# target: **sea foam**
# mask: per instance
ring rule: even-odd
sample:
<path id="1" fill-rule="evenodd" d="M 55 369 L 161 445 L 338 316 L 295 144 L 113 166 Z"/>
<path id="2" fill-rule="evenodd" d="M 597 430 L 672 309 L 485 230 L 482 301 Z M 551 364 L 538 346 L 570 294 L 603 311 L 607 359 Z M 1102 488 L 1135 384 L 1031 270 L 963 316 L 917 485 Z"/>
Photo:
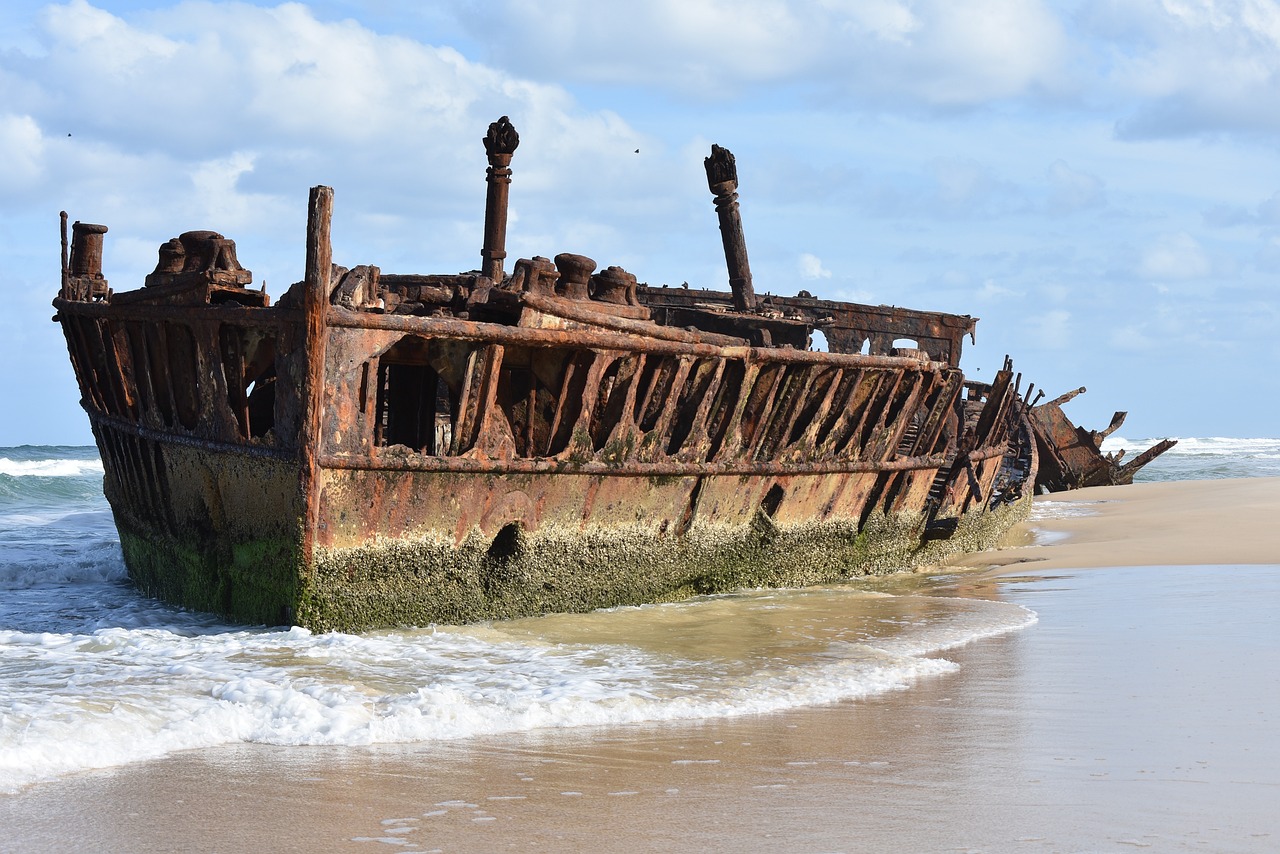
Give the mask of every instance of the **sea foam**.
<path id="1" fill-rule="evenodd" d="M 0 706 L 10 711 L 0 719 L 0 789 L 11 791 L 38 780 L 162 756 L 173 751 L 239 742 L 287 745 L 353 745 L 440 740 L 552 727 L 573 727 L 758 714 L 861 697 L 907 687 L 919 679 L 956 669 L 934 653 L 982 636 L 1019 629 L 1035 621 L 1029 610 L 1007 603 L 920 597 L 869 597 L 856 591 L 826 590 L 818 601 L 809 592 L 757 593 L 641 609 L 618 609 L 614 615 L 656 640 L 634 644 L 564 642 L 557 637 L 573 626 L 572 617 L 553 617 L 544 636 L 537 620 L 525 620 L 509 630 L 498 625 L 426 629 L 356 635 L 233 629 L 171 611 L 168 626 L 114 627 L 83 633 L 0 631 Z M 747 638 L 742 656 L 708 655 L 690 628 L 707 620 L 708 630 L 735 613 L 740 620 L 781 619 L 792 628 Z M 795 653 L 796 638 L 806 637 L 817 624 L 831 637 Z M 683 638 L 674 649 L 667 646 L 669 616 Z M 850 614 L 851 631 L 840 630 L 839 609 Z"/>
<path id="2" fill-rule="evenodd" d="M 7 457 L 0 457 L 0 475 L 7 475 L 13 477 L 77 477 L 95 474 L 101 475 L 104 470 L 100 459 L 50 459 L 14 460 Z"/>

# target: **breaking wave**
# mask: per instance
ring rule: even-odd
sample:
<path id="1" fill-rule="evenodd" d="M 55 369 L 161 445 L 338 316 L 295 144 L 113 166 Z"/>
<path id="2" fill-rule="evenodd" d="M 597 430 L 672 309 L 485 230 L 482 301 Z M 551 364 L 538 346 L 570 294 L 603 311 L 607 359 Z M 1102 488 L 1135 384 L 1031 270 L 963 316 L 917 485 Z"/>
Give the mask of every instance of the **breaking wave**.
<path id="1" fill-rule="evenodd" d="M 1178 444 L 1141 470 L 1135 479 L 1139 482 L 1273 476 L 1280 476 L 1280 438 L 1172 437 L 1178 439 Z M 1133 440 L 1117 436 L 1112 436 L 1103 441 L 1102 450 L 1109 453 L 1124 450 L 1126 456 L 1131 458 L 1157 443 L 1159 438 Z"/>
<path id="2" fill-rule="evenodd" d="M 0 619 L 0 705 L 10 711 L 0 719 L 0 790 L 9 791 L 61 775 L 155 758 L 179 750 L 242 742 L 288 745 L 355 745 L 420 742 L 535 729 L 713 718 L 764 713 L 894 691 L 957 667 L 935 653 L 981 637 L 1016 630 L 1035 622 L 1032 612 L 1008 603 L 923 596 L 888 596 L 848 588 L 752 592 L 672 604 L 463 627 L 444 627 L 353 635 L 236 628 L 140 599 L 124 584 L 86 576 L 77 581 L 23 590 L 27 614 Z M 68 598 L 67 584 L 83 591 Z"/>

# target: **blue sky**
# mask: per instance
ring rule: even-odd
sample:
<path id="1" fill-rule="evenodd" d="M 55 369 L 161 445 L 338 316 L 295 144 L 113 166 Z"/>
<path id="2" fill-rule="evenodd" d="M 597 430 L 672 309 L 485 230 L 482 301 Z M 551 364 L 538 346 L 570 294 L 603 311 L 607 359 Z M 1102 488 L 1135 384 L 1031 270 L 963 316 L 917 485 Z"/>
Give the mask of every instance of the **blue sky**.
<path id="1" fill-rule="evenodd" d="M 738 156 L 743 216 L 757 290 L 972 314 L 982 319 L 963 364 L 970 377 L 990 376 L 1008 352 L 1025 378 L 1052 394 L 1087 385 L 1067 411 L 1086 426 L 1102 429 L 1116 408 L 1131 411 L 1124 436 L 1277 436 L 1280 388 L 1280 4 L 1266 0 L 969 0 L 668 0 L 615 5 L 584 0 L 404 3 L 9 2 L 0 11 L 0 381 L 0 444 L 91 442 L 50 302 L 58 286 L 57 212 L 108 225 L 104 270 L 116 291 L 140 286 L 162 242 L 185 230 L 212 228 L 236 240 L 240 260 L 276 296 L 301 276 L 307 188 L 318 183 L 335 187 L 334 260 L 347 266 L 370 262 L 389 272 L 457 272 L 479 266 L 485 163 L 480 139 L 488 123 L 506 113 L 519 128 L 508 245 L 513 257 L 576 252 L 628 268 L 650 284 L 726 287 L 726 273 L 701 161 L 714 141 Z"/>

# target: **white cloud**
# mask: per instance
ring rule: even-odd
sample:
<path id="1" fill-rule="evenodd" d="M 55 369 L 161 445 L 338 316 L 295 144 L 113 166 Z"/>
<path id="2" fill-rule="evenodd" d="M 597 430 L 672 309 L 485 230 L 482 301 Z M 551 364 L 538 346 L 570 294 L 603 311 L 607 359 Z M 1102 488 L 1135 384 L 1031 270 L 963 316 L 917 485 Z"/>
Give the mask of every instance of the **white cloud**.
<path id="1" fill-rule="evenodd" d="M 880 296 L 869 290 L 857 288 L 838 288 L 826 296 L 831 299 L 874 305 L 880 300 Z"/>
<path id="2" fill-rule="evenodd" d="M 1061 283 L 1054 282 L 1040 286 L 1039 291 L 1052 302 L 1061 304 L 1071 299 L 1074 294 L 1074 290 Z"/>
<path id="3" fill-rule="evenodd" d="M 1034 334 L 1036 343 L 1042 348 L 1052 350 L 1062 350 L 1071 347 L 1073 343 L 1072 326 L 1072 316 L 1070 312 L 1060 309 L 1056 309 L 1039 313 L 1031 318 L 1027 324 Z"/>
<path id="4" fill-rule="evenodd" d="M 946 157 L 935 159 L 931 164 L 931 176 L 934 183 L 934 196 L 924 201 L 930 210 L 927 215 L 955 215 L 996 214 L 1008 212 L 1025 204 L 1021 190 L 1013 184 L 996 175 L 989 166 L 971 158 Z"/>
<path id="5" fill-rule="evenodd" d="M 281 215 L 283 211 L 273 197 L 267 194 L 246 192 L 240 186 L 241 179 L 254 171 L 256 154 L 237 151 L 225 157 L 215 158 L 199 163 L 191 173 L 191 182 L 196 192 L 196 197 L 203 202 L 203 214 L 220 228 L 230 231 L 254 226 L 264 214 Z"/>
<path id="6" fill-rule="evenodd" d="M 1041 0 L 973 0 L 962 5 L 946 0 L 659 0 L 650 3 L 604 4 L 590 0 L 562 0 L 552 8 L 525 0 L 512 0 L 473 8 L 456 0 L 480 40 L 522 72 L 545 79 L 572 79 L 598 83 L 661 86 L 700 98 L 718 98 L 760 83 L 789 83 L 804 79 L 821 88 L 890 105 L 900 99 L 932 106 L 966 106 L 1022 94 L 1036 87 L 1057 85 L 1069 47 L 1058 18 Z"/>
<path id="7" fill-rule="evenodd" d="M 1103 180 L 1094 175 L 1073 169 L 1061 159 L 1049 166 L 1048 174 L 1050 186 L 1050 193 L 1047 205 L 1050 213 L 1067 214 L 1105 206 L 1106 202 Z"/>
<path id="8" fill-rule="evenodd" d="M 934 173 L 938 186 L 940 199 L 945 203 L 952 205 L 960 205 L 968 203 L 987 192 L 992 182 L 989 175 L 981 165 L 971 160 L 946 159 L 936 161 Z"/>
<path id="9" fill-rule="evenodd" d="M 981 300 L 985 301 L 996 300 L 1002 300 L 1014 297 L 1019 297 L 1023 295 L 1016 291 L 998 284 L 994 279 L 986 279 L 977 293 L 977 297 Z"/>
<path id="10" fill-rule="evenodd" d="M 307 6 L 291 2 L 266 9 L 240 3 L 186 2 L 127 20 L 78 0 L 45 10 L 44 55 L 0 57 L 0 79 L 38 124 L 125 149 L 166 152 L 179 159 L 198 163 L 248 149 L 262 153 L 254 178 L 259 184 L 315 171 L 317 165 L 335 159 L 328 153 L 358 145 L 361 157 L 340 156 L 344 171 L 358 176 L 402 163 L 408 189 L 423 191 L 422 175 L 429 172 L 440 182 L 458 180 L 478 149 L 485 126 L 504 112 L 529 136 L 545 135 L 557 144 L 538 147 L 538 165 L 564 160 L 609 169 L 617 158 L 608 155 L 637 148 L 643 139 L 614 113 L 582 111 L 561 87 L 534 83 L 468 60 L 455 50 L 373 32 L 350 20 L 333 23 L 318 20 Z M 527 170 L 534 158 L 518 155 Z"/>
<path id="11" fill-rule="evenodd" d="M 1069 4 L 1032 0 L 727 0 L 660 0 L 622 5 L 583 0 L 562 0 L 553 7 L 524 0 L 505 0 L 485 5 L 449 0 L 494 60 L 535 79 L 660 88 L 700 101 L 726 101 L 764 91 L 761 87 L 791 86 L 829 106 L 867 105 L 886 112 L 966 109 L 1009 100 L 1055 109 L 1102 111 L 1126 138 L 1175 136 L 1226 130 L 1265 131 L 1280 128 L 1280 5 L 1272 0 L 1090 0 Z"/>
<path id="12" fill-rule="evenodd" d="M 823 266 L 821 259 L 811 253 L 802 253 L 799 257 L 798 265 L 801 277 L 808 280 L 827 279 L 832 278 L 832 272 Z"/>
<path id="13" fill-rule="evenodd" d="M 1188 312 L 1176 303 L 1164 298 L 1153 302 L 1140 320 L 1131 320 L 1113 328 L 1107 337 L 1108 346 L 1121 353 L 1140 353 L 1164 347 L 1190 352 L 1201 352 L 1223 344 L 1216 331 L 1215 313 L 1211 311 Z"/>
<path id="14" fill-rule="evenodd" d="M 4 168 L 0 170 L 0 188 L 11 192 L 31 186 L 41 178 L 44 171 L 44 141 L 42 132 L 34 119 L 26 115 L 0 115 L 0 162 L 4 162 Z"/>
<path id="15" fill-rule="evenodd" d="M 146 222 L 148 240 L 163 241 L 176 229 L 259 230 L 264 241 L 297 231 L 296 213 L 310 185 L 327 184 L 336 188 L 336 226 L 377 228 L 357 240 L 384 241 L 414 261 L 467 270 L 478 258 L 486 165 L 480 140 L 489 122 L 509 114 L 526 144 L 516 154 L 513 204 L 523 205 L 526 215 L 588 236 L 597 244 L 573 248 L 590 253 L 630 242 L 616 221 L 600 226 L 596 206 L 610 203 L 602 185 L 648 215 L 670 202 L 668 166 L 661 157 L 635 158 L 635 148 L 657 149 L 615 113 L 582 109 L 561 87 L 535 83 L 467 59 L 455 50 L 374 32 L 354 21 L 322 22 L 304 5 L 290 2 L 270 8 L 195 0 L 143 13 L 116 15 L 81 0 L 71 0 L 42 12 L 41 51 L 0 53 L 0 89 L 10 113 L 0 116 L 0 151 L 7 163 L 0 185 L 51 199 L 113 226 L 109 241 L 123 246 L 132 228 Z M 0 201 L 0 209 L 27 202 L 13 196 Z M 541 255 L 561 251 L 554 245 L 538 247 Z"/>
<path id="16" fill-rule="evenodd" d="M 901 61 L 902 70 L 923 83 L 917 93 L 933 104 L 966 105 L 1023 94 L 1038 86 L 1056 87 L 1067 52 L 1067 43 L 1056 15 L 1040 2 L 1005 0 L 958 3 L 944 1 L 919 4 L 926 24 L 912 43 L 912 52 L 888 59 Z"/>
<path id="17" fill-rule="evenodd" d="M 1087 37 L 1106 40 L 1095 47 L 1108 85 L 1134 99 L 1133 111 L 1118 124 L 1122 135 L 1135 138 L 1195 134 L 1221 130 L 1272 131 L 1280 128 L 1280 5 L 1270 0 L 1095 0 L 1080 16 Z"/>
<path id="18" fill-rule="evenodd" d="M 1203 278 L 1211 272 L 1212 264 L 1205 250 L 1195 238 L 1184 232 L 1161 236 L 1142 252 L 1137 271 L 1140 276 L 1150 279 L 1183 280 Z"/>
<path id="19" fill-rule="evenodd" d="M 53 7 L 46 12 L 48 56 L 39 61 L 36 77 L 67 122 L 122 143 L 181 149 L 196 155 L 265 141 L 307 144 L 342 141 L 380 144 L 385 149 L 406 131 L 417 131 L 417 141 L 455 135 L 477 101 L 499 95 L 509 105 L 521 98 L 546 101 L 550 93 L 465 62 L 456 52 L 375 34 L 352 22 L 322 23 L 299 3 L 267 8 L 191 1 L 150 15 L 147 27 L 128 22 L 79 0 Z"/>
<path id="20" fill-rule="evenodd" d="M 1273 194 L 1259 205 L 1257 211 L 1257 218 L 1260 223 L 1280 224 L 1280 191 Z"/>
<path id="21" fill-rule="evenodd" d="M 1109 346 L 1118 350 L 1143 352 L 1153 349 L 1157 342 L 1147 334 L 1145 324 L 1130 324 L 1113 329 L 1108 339 Z"/>
<path id="22" fill-rule="evenodd" d="M 1257 266 L 1262 270 L 1273 274 L 1280 273 L 1280 234 L 1269 238 L 1257 254 L 1256 261 Z"/>
<path id="23" fill-rule="evenodd" d="M 1273 130 L 1280 127 L 1280 5 L 1272 0 L 1090 0 L 1069 4 L 1032 0 L 675 0 L 606 5 L 591 0 L 563 0 L 553 6 L 522 0 L 505 0 L 483 5 L 464 0 L 448 0 L 494 61 L 535 79 L 660 88 L 699 101 L 724 101 L 762 91 L 761 86 L 793 86 L 829 105 L 864 104 L 889 112 L 969 108 L 1012 99 L 1042 107 L 1103 111 L 1126 137 L 1170 136 L 1225 130 Z"/>
<path id="24" fill-rule="evenodd" d="M 805 51 L 793 49 L 805 39 L 803 20 L 782 0 L 661 0 L 630 4 L 604 4 L 582 0 L 563 0 L 553 6 L 521 0 L 507 0 L 482 6 L 455 1 L 458 12 L 502 61 L 529 74 L 550 79 L 567 77 L 602 83 L 659 83 L 686 90 L 721 89 L 728 81 L 761 81 L 789 76 L 806 63 Z"/>
<path id="25" fill-rule="evenodd" d="M 880 40 L 906 45 L 910 36 L 920 29 L 921 22 L 909 5 L 893 0 L 856 0 L 852 2 L 837 0 L 820 0 L 817 7 L 834 16 L 847 15 L 846 27 L 854 33 L 865 32 Z"/>
<path id="26" fill-rule="evenodd" d="M 1276 192 L 1253 208 L 1240 205 L 1217 205 L 1205 212 L 1205 218 L 1208 223 L 1218 226 L 1261 225 L 1280 225 L 1280 192 Z"/>
<path id="27" fill-rule="evenodd" d="M 44 21 L 47 31 L 56 34 L 60 44 L 82 56 L 91 56 L 103 78 L 118 75 L 145 74 L 157 62 L 172 58 L 178 51 L 179 45 L 164 36 L 130 27 L 121 19 L 104 10 L 93 7 L 85 0 L 71 0 L 65 5 L 50 5 L 44 11 Z"/>

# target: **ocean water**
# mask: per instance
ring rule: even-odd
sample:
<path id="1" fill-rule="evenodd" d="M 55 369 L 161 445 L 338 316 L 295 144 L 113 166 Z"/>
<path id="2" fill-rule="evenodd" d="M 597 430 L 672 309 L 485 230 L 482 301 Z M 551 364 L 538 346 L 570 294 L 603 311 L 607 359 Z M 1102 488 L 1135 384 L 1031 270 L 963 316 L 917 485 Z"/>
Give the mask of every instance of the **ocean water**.
<path id="1" fill-rule="evenodd" d="M 1135 482 L 1148 482 L 1249 477 L 1280 476 L 1280 439 L 1260 438 L 1213 438 L 1172 437 L 1179 443 L 1136 473 Z M 1103 441 L 1102 450 L 1108 454 L 1123 450 L 1128 460 L 1160 441 L 1162 437 L 1132 440 L 1114 435 Z"/>
<path id="2" fill-rule="evenodd" d="M 101 493 L 102 466 L 93 447 L 0 447 L 0 793 L 85 770 L 120 766 L 188 749 L 230 744 L 345 745 L 424 742 L 544 728 L 712 718 L 769 712 L 894 691 L 955 668 L 944 652 L 982 637 L 1018 630 L 1035 622 L 1035 613 L 1010 602 L 886 592 L 873 583 L 789 591 L 751 591 L 669 604 L 460 627 L 438 626 L 370 633 L 317 635 L 296 627 L 239 627 L 137 595 L 127 580 L 110 512 Z M 1143 479 L 1280 475 L 1280 440 L 1191 439 L 1148 468 Z M 1138 450 L 1146 445 L 1112 437 L 1109 446 Z"/>

